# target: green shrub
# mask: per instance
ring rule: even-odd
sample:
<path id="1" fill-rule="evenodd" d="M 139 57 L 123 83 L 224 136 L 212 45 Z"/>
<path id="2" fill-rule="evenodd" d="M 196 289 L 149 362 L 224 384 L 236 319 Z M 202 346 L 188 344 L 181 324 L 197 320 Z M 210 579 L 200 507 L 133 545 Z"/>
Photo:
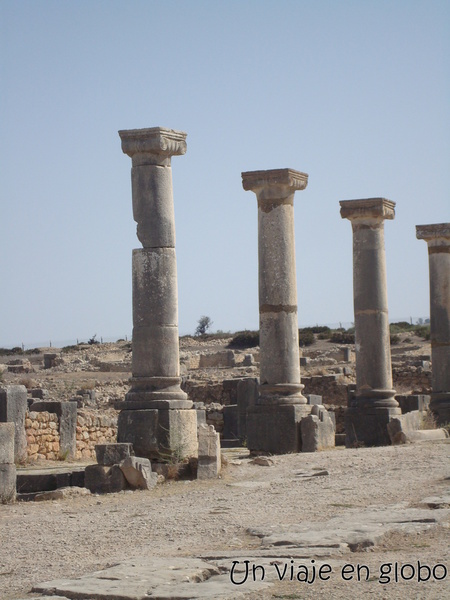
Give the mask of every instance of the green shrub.
<path id="1" fill-rule="evenodd" d="M 400 343 L 400 336 L 396 334 L 391 333 L 390 336 L 390 345 L 394 345 Z"/>
<path id="2" fill-rule="evenodd" d="M 248 348 L 255 347 L 259 345 L 259 331 L 244 330 L 244 331 L 237 332 L 229 343 L 227 347 L 230 348 Z"/>
<path id="3" fill-rule="evenodd" d="M 414 327 L 414 332 L 418 337 L 422 337 L 423 339 L 428 340 L 430 339 L 430 326 L 428 325 L 420 325 Z"/>
<path id="4" fill-rule="evenodd" d="M 302 347 L 312 345 L 315 341 L 314 333 L 311 330 L 311 328 L 301 328 L 303 329 L 299 329 L 299 346 Z"/>
<path id="5" fill-rule="evenodd" d="M 304 327 L 299 330 L 299 331 L 306 332 L 310 331 L 314 334 L 331 333 L 331 329 L 327 326 L 323 326 L 315 325 L 317 326 L 308 327 Z"/>
<path id="6" fill-rule="evenodd" d="M 332 334 L 330 338 L 330 342 L 334 343 L 347 344 L 354 344 L 355 342 L 355 334 L 353 333 L 349 333 L 344 330 L 338 330 Z"/>

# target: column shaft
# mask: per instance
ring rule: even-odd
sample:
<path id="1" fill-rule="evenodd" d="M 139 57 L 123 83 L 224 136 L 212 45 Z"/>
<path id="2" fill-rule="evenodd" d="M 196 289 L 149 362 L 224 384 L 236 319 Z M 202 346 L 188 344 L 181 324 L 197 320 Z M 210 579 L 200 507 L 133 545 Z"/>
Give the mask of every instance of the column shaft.
<path id="1" fill-rule="evenodd" d="M 429 263 L 430 298 L 430 330 L 432 365 L 432 397 L 430 405 L 431 410 L 436 414 L 438 423 L 442 424 L 450 422 L 450 222 L 441 224 L 416 226 L 416 235 L 418 239 L 425 239 L 428 245 Z"/>
<path id="2" fill-rule="evenodd" d="M 353 233 L 353 280 L 355 327 L 356 367 L 356 392 L 349 405 L 346 415 L 346 446 L 363 445 L 382 445 L 390 443 L 386 427 L 391 417 L 401 413 L 394 395 L 391 363 L 384 236 L 384 219 L 394 219 L 394 203 L 381 197 L 368 199 L 341 201 L 341 217 L 351 220 Z"/>

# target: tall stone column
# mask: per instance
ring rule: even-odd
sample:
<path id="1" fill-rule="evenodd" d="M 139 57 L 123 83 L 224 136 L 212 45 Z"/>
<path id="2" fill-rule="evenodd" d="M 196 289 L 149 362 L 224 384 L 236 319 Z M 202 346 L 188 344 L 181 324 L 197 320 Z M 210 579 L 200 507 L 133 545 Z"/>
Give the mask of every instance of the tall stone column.
<path id="1" fill-rule="evenodd" d="M 346 414 L 346 446 L 352 446 L 363 443 L 367 446 L 386 445 L 390 443 L 386 426 L 392 416 L 401 414 L 393 389 L 390 346 L 384 237 L 384 220 L 395 218 L 394 202 L 381 198 L 340 201 L 341 217 L 351 220 L 353 232 L 353 282 L 356 356 L 356 392 L 349 404 Z"/>
<path id="2" fill-rule="evenodd" d="M 301 448 L 300 420 L 311 411 L 306 399 L 302 394 L 299 353 L 295 256 L 294 213 L 294 191 L 306 189 L 308 174 L 288 169 L 242 172 L 243 188 L 255 192 L 258 203 L 259 310 L 260 320 L 260 376 L 259 395 L 254 406 L 248 408 L 247 427 L 247 444 L 250 450 L 277 453 L 299 452 Z"/>
<path id="3" fill-rule="evenodd" d="M 432 365 L 432 393 L 430 408 L 436 415 L 438 423 L 442 424 L 450 422 L 450 223 L 423 225 L 416 226 L 416 235 L 418 239 L 423 239 L 427 242 L 429 258 L 430 297 L 430 318 Z"/>
<path id="4" fill-rule="evenodd" d="M 118 442 L 128 442 L 133 444 L 135 454 L 142 457 L 161 459 L 176 454 L 178 458 L 197 455 L 196 412 L 180 386 L 177 279 L 175 245 L 175 227 L 172 184 L 171 157 L 186 153 L 186 133 L 157 127 L 147 129 L 119 131 L 123 152 L 132 158 L 132 195 L 134 219 L 137 223 L 137 236 L 143 248 L 133 250 L 133 323 L 132 386 L 124 401 L 119 403 Z"/>

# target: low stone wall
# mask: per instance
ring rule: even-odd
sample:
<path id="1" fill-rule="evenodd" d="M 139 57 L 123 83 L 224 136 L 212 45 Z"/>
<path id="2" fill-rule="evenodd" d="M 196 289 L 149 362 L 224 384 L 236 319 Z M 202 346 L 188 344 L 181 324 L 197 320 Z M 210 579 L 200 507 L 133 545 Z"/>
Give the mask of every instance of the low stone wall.
<path id="1" fill-rule="evenodd" d="M 30 460 L 44 459 L 51 460 L 56 460 L 59 458 L 60 444 L 60 439 L 58 423 L 58 417 L 55 413 L 30 411 L 26 413 L 25 422 L 25 427 L 27 442 L 27 458 Z"/>
<path id="2" fill-rule="evenodd" d="M 117 440 L 117 416 L 99 415 L 91 414 L 80 410 L 77 417 L 76 438 L 76 459 L 96 459 L 95 448 L 95 444 L 115 443 Z"/>
<path id="3" fill-rule="evenodd" d="M 326 375 L 324 376 L 301 377 L 301 381 L 304 386 L 303 395 L 319 395 L 323 397 L 323 403 L 328 405 L 347 406 L 347 385 L 353 381 L 342 375 Z"/>
<path id="4" fill-rule="evenodd" d="M 431 370 L 427 370 L 420 366 L 404 366 L 402 367 L 393 367 L 393 379 L 394 387 L 397 391 L 401 389 L 403 391 L 421 391 L 428 394 L 431 390 Z"/>

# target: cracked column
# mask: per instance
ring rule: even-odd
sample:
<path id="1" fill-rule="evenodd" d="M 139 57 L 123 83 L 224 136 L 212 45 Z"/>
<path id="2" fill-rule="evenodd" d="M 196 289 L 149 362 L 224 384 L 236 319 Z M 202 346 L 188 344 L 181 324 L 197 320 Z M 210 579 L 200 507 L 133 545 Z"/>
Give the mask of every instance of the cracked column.
<path id="1" fill-rule="evenodd" d="M 388 445 L 390 442 L 387 430 L 387 424 L 392 416 L 401 414 L 393 389 L 390 346 L 384 237 L 384 220 L 395 218 L 395 202 L 382 198 L 371 198 L 367 199 L 340 201 L 341 217 L 351 220 L 353 232 L 353 281 L 356 355 L 356 393 L 349 403 L 346 413 L 346 446 L 362 444 L 369 446 Z"/>
<path id="2" fill-rule="evenodd" d="M 164 128 L 156 128 L 119 131 L 123 152 L 132 158 L 132 198 L 134 219 L 137 223 L 137 236 L 143 248 L 133 250 L 132 270 L 133 274 L 133 321 L 132 386 L 124 401 L 116 406 L 121 409 L 118 425 L 118 442 L 132 442 L 136 456 L 158 459 L 176 455 L 179 459 L 197 454 L 196 412 L 180 386 L 177 279 L 175 245 L 175 225 L 172 186 L 171 157 L 186 153 L 186 133 Z"/>
<path id="3" fill-rule="evenodd" d="M 429 258 L 430 298 L 430 317 L 432 368 L 432 392 L 430 408 L 435 414 L 440 425 L 450 422 L 450 223 L 423 225 L 416 226 L 416 237 L 427 241 Z"/>
<path id="4" fill-rule="evenodd" d="M 242 172 L 243 188 L 255 192 L 258 203 L 259 312 L 260 316 L 260 375 L 259 396 L 254 406 L 248 408 L 247 427 L 247 444 L 250 450 L 277 453 L 299 452 L 301 448 L 300 420 L 311 412 L 303 393 L 300 375 L 295 257 L 294 213 L 293 203 L 295 191 L 305 189 L 309 175 L 289 169 Z"/>

